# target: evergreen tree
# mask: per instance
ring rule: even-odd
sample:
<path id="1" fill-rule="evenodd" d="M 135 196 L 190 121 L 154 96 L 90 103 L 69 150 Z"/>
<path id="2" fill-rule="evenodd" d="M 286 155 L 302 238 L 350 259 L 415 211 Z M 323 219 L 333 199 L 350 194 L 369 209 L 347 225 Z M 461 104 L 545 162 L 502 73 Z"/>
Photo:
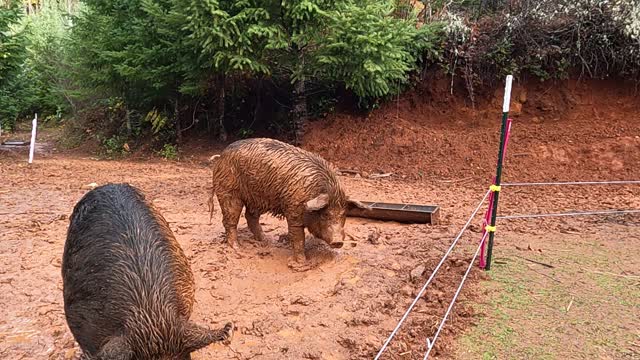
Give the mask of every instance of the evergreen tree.
<path id="1" fill-rule="evenodd" d="M 20 114 L 23 107 L 21 89 L 23 86 L 23 80 L 21 77 L 21 71 L 26 55 L 26 40 L 25 33 L 17 27 L 22 17 L 20 1 L 11 0 L 4 4 L 0 4 L 0 125 L 5 129 L 10 129 L 14 126 L 16 119 Z"/>

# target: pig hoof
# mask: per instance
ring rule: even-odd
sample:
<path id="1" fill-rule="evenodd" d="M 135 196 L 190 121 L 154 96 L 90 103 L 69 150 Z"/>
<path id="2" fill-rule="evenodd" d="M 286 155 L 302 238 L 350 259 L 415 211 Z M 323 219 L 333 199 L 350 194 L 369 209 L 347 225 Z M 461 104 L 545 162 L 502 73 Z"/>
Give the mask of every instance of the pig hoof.
<path id="1" fill-rule="evenodd" d="M 342 248 L 344 244 L 343 242 L 334 242 L 329 244 L 330 247 L 336 249 Z"/>
<path id="2" fill-rule="evenodd" d="M 233 323 L 229 322 L 230 323 L 227 323 L 223 329 L 224 332 L 222 338 L 223 336 L 222 343 L 226 345 L 230 344 L 231 340 L 233 336 L 235 327 Z"/>

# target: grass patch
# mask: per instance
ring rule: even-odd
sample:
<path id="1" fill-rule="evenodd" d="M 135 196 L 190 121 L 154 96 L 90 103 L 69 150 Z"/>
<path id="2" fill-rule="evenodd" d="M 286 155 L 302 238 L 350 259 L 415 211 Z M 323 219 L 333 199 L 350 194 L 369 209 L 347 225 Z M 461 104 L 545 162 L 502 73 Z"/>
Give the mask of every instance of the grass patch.
<path id="1" fill-rule="evenodd" d="M 495 295 L 490 297 L 487 303 L 475 305 L 477 313 L 485 314 L 476 327 L 462 337 L 461 342 L 462 347 L 471 354 L 468 358 L 497 359 L 505 358 L 504 350 L 518 348 L 518 340 L 521 336 L 512 325 L 520 320 L 512 314 L 524 312 L 533 305 L 533 300 L 525 282 L 521 281 L 522 273 L 525 269 L 524 265 L 518 259 L 506 263 L 494 264 L 493 269 L 490 274 L 491 280 L 482 285 L 481 292 Z M 530 346 L 523 349 L 523 353 L 535 354 L 538 359 L 544 354 L 543 349 Z"/>
<path id="2" fill-rule="evenodd" d="M 474 305 L 477 314 L 481 314 L 476 326 L 470 329 L 459 339 L 458 359 L 558 359 L 609 358 L 623 358 L 637 352 L 637 320 L 640 316 L 640 289 L 637 278 L 620 276 L 626 270 L 636 274 L 640 264 L 633 254 L 640 250 L 640 244 L 633 241 L 629 242 L 628 227 L 621 227 L 619 231 L 625 241 L 607 242 L 608 234 L 590 234 L 575 242 L 568 241 L 563 235 L 555 234 L 558 238 L 549 240 L 544 253 L 523 252 L 512 247 L 502 248 L 502 262 L 494 263 L 489 274 L 490 280 L 480 284 L 479 292 L 488 295 L 481 303 Z M 522 257 L 554 265 L 553 269 L 526 261 Z M 507 243 L 516 243 L 523 238 L 516 237 L 503 240 Z M 553 245 L 559 250 L 549 249 Z"/>

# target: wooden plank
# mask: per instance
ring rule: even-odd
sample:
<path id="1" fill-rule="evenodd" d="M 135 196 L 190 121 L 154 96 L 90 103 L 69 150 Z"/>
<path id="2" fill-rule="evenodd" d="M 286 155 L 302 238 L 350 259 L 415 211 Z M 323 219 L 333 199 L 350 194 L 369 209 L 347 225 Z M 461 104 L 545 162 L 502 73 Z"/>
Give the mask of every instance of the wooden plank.
<path id="1" fill-rule="evenodd" d="M 400 204 L 392 203 L 370 202 L 362 201 L 362 203 L 368 207 L 366 209 L 352 208 L 347 212 L 347 216 L 364 218 L 387 221 L 395 221 L 405 223 L 424 223 L 433 225 L 437 224 L 439 216 L 439 210 L 437 206 L 412 204 Z"/>

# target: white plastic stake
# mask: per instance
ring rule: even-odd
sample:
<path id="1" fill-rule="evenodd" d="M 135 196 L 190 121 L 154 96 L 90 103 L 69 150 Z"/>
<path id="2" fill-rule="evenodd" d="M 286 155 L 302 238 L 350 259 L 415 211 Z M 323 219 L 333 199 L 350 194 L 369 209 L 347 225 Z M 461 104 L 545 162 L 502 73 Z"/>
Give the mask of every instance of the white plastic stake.
<path id="1" fill-rule="evenodd" d="M 29 159 L 28 163 L 30 164 L 34 161 L 33 160 L 34 155 L 36 138 L 37 118 L 37 112 L 32 122 L 32 129 L 30 146 Z"/>
<path id="2" fill-rule="evenodd" d="M 513 76 L 509 74 L 506 78 L 505 92 L 504 96 L 503 109 L 503 113 L 505 113 L 509 112 L 510 105 L 510 101 L 512 86 Z"/>

